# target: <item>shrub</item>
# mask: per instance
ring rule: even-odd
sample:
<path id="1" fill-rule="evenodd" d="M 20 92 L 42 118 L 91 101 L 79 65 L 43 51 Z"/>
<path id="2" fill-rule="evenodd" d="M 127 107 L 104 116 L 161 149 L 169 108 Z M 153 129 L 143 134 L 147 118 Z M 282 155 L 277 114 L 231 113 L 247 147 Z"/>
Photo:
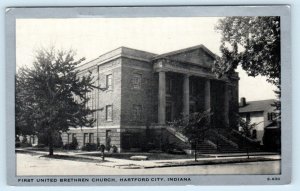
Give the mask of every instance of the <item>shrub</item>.
<path id="1" fill-rule="evenodd" d="M 21 147 L 21 143 L 20 142 L 16 142 L 15 145 L 16 149 L 17 148 Z"/>
<path id="2" fill-rule="evenodd" d="M 117 153 L 118 150 L 117 146 L 114 145 L 112 146 L 110 151 L 113 153 Z"/>
<path id="3" fill-rule="evenodd" d="M 110 143 L 109 145 L 108 143 L 105 147 L 106 151 L 110 151 L 111 147 Z"/>
<path id="4" fill-rule="evenodd" d="M 93 143 L 88 143 L 82 147 L 81 150 L 86 151 L 96 151 L 97 149 L 97 144 Z"/>
<path id="5" fill-rule="evenodd" d="M 25 143 L 23 144 L 27 143 L 27 137 L 25 136 L 23 136 L 23 138 L 21 142 L 21 143 Z"/>
<path id="6" fill-rule="evenodd" d="M 30 143 L 24 142 L 26 143 L 21 142 L 23 143 L 20 143 L 20 147 L 32 147 L 32 144 Z"/>
<path id="7" fill-rule="evenodd" d="M 78 145 L 77 139 L 74 137 L 71 143 L 67 144 L 66 143 L 63 147 L 63 149 L 71 150 L 73 150 L 77 149 Z"/>
<path id="8" fill-rule="evenodd" d="M 162 149 L 164 152 L 172 154 L 185 154 L 185 153 L 180 147 L 175 144 L 169 144 L 171 143 L 164 145 Z"/>
<path id="9" fill-rule="evenodd" d="M 39 144 L 34 147 L 39 148 L 45 148 L 47 146 L 43 144 Z"/>

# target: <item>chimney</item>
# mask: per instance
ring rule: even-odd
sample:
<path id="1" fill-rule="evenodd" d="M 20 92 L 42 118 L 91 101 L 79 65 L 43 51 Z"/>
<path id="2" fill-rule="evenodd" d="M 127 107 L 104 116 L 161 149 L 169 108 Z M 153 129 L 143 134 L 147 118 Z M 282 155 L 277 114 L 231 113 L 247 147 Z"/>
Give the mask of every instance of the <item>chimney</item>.
<path id="1" fill-rule="evenodd" d="M 244 97 L 243 96 L 240 100 L 240 106 L 242 107 L 246 106 L 246 98 Z"/>

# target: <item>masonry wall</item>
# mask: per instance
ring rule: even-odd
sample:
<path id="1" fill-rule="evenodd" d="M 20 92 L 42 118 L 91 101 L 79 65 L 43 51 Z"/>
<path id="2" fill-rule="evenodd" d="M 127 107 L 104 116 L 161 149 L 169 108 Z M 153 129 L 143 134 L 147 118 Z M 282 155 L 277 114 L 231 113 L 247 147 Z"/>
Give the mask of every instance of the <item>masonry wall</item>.
<path id="1" fill-rule="evenodd" d="M 102 88 L 106 88 L 106 76 L 112 74 L 112 88 L 109 90 L 105 90 L 103 91 L 95 89 L 91 92 L 92 96 L 89 104 L 88 104 L 90 108 L 99 110 L 90 116 L 96 120 L 92 128 L 76 128 L 78 129 L 71 128 L 67 133 L 63 133 L 62 136 L 63 142 L 64 144 L 68 143 L 68 134 L 75 134 L 80 149 L 82 147 L 84 142 L 83 138 L 85 133 L 93 133 L 93 143 L 97 143 L 97 123 L 98 125 L 98 135 L 100 143 L 106 145 L 107 141 L 106 136 L 108 133 L 110 136 L 110 146 L 114 145 L 120 148 L 120 136 L 121 96 L 121 58 L 107 62 L 99 66 L 100 67 L 95 66 L 81 71 L 80 76 L 84 75 L 87 73 L 92 73 L 93 78 L 94 76 L 95 85 Z M 108 121 L 106 117 L 106 106 L 112 105 L 112 120 Z M 97 103 L 97 96 L 99 96 L 99 103 Z"/>
<path id="2" fill-rule="evenodd" d="M 213 113 L 212 118 L 212 126 L 218 128 L 225 128 L 224 123 L 225 125 L 224 118 L 224 94 L 225 90 L 224 86 L 224 82 L 216 80 L 211 80 L 211 108 Z"/>
<path id="3" fill-rule="evenodd" d="M 121 123 L 122 127 L 129 128 L 133 128 L 137 126 L 145 126 L 148 124 L 157 122 L 157 116 L 158 82 L 158 76 L 152 70 L 152 64 L 148 62 L 135 60 L 134 59 L 122 58 L 122 91 L 121 95 L 122 99 L 121 108 L 122 106 L 121 117 Z M 133 83 L 133 75 L 137 74 L 141 76 L 141 87 L 138 89 L 134 88 Z M 134 105 L 139 105 L 142 107 L 141 111 L 141 115 L 139 119 L 134 118 L 133 110 Z"/>
<path id="4" fill-rule="evenodd" d="M 238 125 L 237 116 L 239 112 L 239 89 L 238 91 L 239 85 L 239 81 L 234 79 L 229 89 L 229 102 L 230 100 L 229 107 L 230 105 L 229 112 L 229 123 L 230 127 L 235 129 L 238 130 Z"/>
<path id="5" fill-rule="evenodd" d="M 113 127 L 120 126 L 121 103 L 121 58 L 114 60 L 99 66 L 99 79 L 100 87 L 106 87 L 106 79 L 107 75 L 112 75 L 112 89 L 110 90 L 99 91 L 99 109 L 101 109 L 102 110 L 98 112 L 99 124 L 101 126 L 109 127 Z M 112 121 L 108 121 L 106 118 L 106 106 L 109 106 L 107 105 L 112 105 L 113 116 L 112 117 Z"/>
<path id="6" fill-rule="evenodd" d="M 121 105 L 121 145 L 122 149 L 127 150 L 142 150 L 147 143 L 145 134 L 146 132 L 146 127 L 153 123 L 157 123 L 158 85 L 158 75 L 153 72 L 153 65 L 149 62 L 133 59 L 122 57 L 122 77 L 121 98 L 122 96 Z M 135 74 L 141 77 L 140 88 L 134 87 L 134 78 Z M 134 111 L 136 106 L 141 107 L 141 113 L 137 116 Z"/>

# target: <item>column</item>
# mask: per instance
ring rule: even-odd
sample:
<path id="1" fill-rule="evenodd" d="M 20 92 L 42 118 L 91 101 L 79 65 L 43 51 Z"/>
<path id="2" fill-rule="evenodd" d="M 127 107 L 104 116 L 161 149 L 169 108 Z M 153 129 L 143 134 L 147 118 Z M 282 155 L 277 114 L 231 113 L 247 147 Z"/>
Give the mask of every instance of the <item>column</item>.
<path id="1" fill-rule="evenodd" d="M 204 107 L 205 111 L 211 111 L 211 88 L 210 81 L 209 79 L 205 79 L 204 90 Z M 210 124 L 211 118 L 210 120 L 210 116 L 208 119 L 208 123 Z"/>
<path id="2" fill-rule="evenodd" d="M 163 125 L 164 123 L 165 125 L 166 111 L 166 87 L 165 72 L 161 71 L 159 73 L 159 87 L 158 92 L 159 90 L 158 97 L 158 123 Z"/>
<path id="3" fill-rule="evenodd" d="M 210 81 L 209 79 L 205 79 L 204 92 L 205 96 L 204 94 L 205 105 L 204 106 L 205 110 L 210 110 L 211 108 L 211 92 L 210 88 L 211 89 L 210 85 Z"/>
<path id="4" fill-rule="evenodd" d="M 184 73 L 183 82 L 183 115 L 185 116 L 189 115 L 190 106 L 189 101 L 190 97 L 189 99 L 189 76 L 185 74 Z"/>
<path id="5" fill-rule="evenodd" d="M 224 122 L 225 127 L 229 127 L 229 85 L 226 83 L 224 83 Z"/>

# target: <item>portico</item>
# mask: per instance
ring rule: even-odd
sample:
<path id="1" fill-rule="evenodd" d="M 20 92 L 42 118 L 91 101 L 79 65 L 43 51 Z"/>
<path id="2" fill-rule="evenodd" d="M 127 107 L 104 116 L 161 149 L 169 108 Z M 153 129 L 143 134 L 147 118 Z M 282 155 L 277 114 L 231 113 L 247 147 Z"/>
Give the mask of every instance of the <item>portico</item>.
<path id="1" fill-rule="evenodd" d="M 229 91 L 230 87 L 229 87 L 228 83 L 230 83 L 228 79 L 224 77 L 221 79 L 217 79 L 214 75 L 209 68 L 194 64 L 190 63 L 185 63 L 178 61 L 171 60 L 163 58 L 164 59 L 158 59 L 154 64 L 154 69 L 158 74 L 158 124 L 162 125 L 166 125 L 168 121 L 166 116 L 168 113 L 166 109 L 169 97 L 166 92 L 168 78 L 175 78 L 176 83 L 172 84 L 177 87 L 177 91 L 172 93 L 177 94 L 173 100 L 176 107 L 180 107 L 179 109 L 179 113 L 184 116 L 188 116 L 192 112 L 197 112 L 211 110 L 213 113 L 214 107 L 222 107 L 222 118 L 225 126 L 229 125 L 229 110 L 230 105 L 229 100 Z M 216 94 L 212 95 L 212 89 L 211 87 L 215 82 L 223 85 L 223 91 L 218 95 Z M 212 108 L 212 104 L 213 100 L 218 100 L 213 104 L 218 104 Z M 175 115 L 175 116 L 179 117 L 178 112 Z M 221 99 L 223 103 L 219 105 Z M 216 96 L 213 99 L 212 96 Z"/>

